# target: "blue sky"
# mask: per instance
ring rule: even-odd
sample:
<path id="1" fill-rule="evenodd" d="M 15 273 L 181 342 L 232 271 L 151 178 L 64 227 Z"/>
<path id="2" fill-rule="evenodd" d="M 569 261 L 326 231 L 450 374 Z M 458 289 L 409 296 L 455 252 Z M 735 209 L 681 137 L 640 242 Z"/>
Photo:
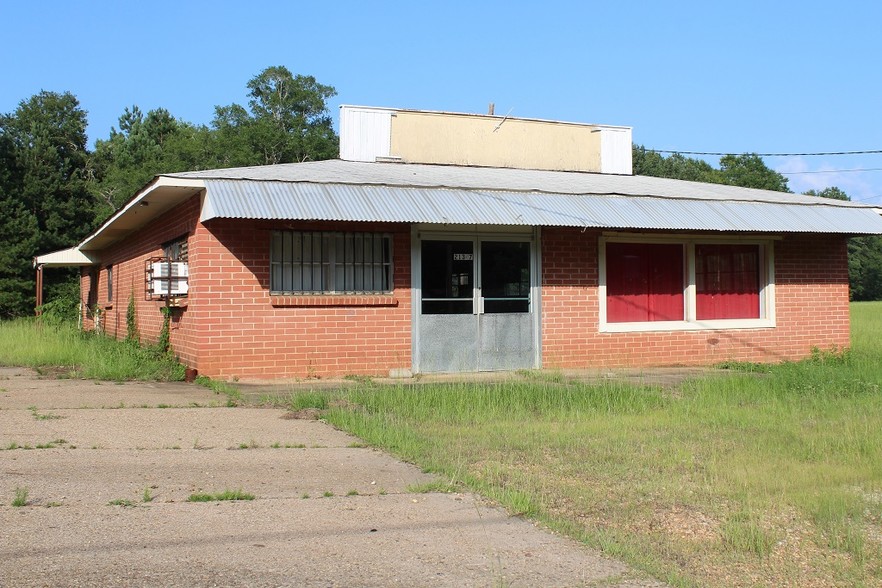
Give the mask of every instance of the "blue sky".
<path id="1" fill-rule="evenodd" d="M 481 113 L 494 101 L 497 114 L 632 126 L 635 142 L 650 148 L 701 151 L 780 153 L 882 149 L 882 79 L 880 75 L 882 3 L 869 1 L 611 2 L 576 1 L 376 2 L 316 2 L 133 1 L 35 2 L 0 0 L 4 47 L 0 62 L 0 112 L 12 112 L 19 102 L 42 90 L 74 92 L 89 115 L 89 139 L 106 138 L 125 107 L 136 104 L 144 111 L 164 106 L 176 117 L 195 123 L 210 123 L 216 105 L 247 104 L 246 82 L 268 65 L 282 65 L 337 88 L 330 111 L 336 121 L 339 103 Z M 766 158 L 768 165 L 783 172 L 810 172 L 787 176 L 794 191 L 837 185 L 858 201 L 882 203 L 882 171 L 815 173 L 824 170 L 882 168 L 882 155 Z"/>

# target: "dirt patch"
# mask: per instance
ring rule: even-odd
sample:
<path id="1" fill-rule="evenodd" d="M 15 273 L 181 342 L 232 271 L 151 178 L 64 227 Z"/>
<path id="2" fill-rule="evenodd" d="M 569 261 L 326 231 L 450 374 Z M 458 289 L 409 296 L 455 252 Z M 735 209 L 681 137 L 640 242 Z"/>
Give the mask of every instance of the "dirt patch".
<path id="1" fill-rule="evenodd" d="M 322 413 L 322 409 L 312 408 L 305 408 L 284 413 L 280 418 L 288 420 L 318 420 Z"/>
<path id="2" fill-rule="evenodd" d="M 665 533 L 678 537 L 684 540 L 710 543 L 719 540 L 719 522 L 701 512 L 685 506 L 674 506 L 674 507 L 662 510 L 656 510 L 651 525 L 663 529 Z"/>

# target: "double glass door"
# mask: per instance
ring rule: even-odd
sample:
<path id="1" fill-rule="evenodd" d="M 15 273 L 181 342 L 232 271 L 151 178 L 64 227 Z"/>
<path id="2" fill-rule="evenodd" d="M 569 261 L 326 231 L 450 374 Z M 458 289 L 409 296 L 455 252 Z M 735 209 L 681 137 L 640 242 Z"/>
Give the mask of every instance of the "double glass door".
<path id="1" fill-rule="evenodd" d="M 525 240 L 474 239 L 426 239 L 421 241 L 420 262 L 420 299 L 418 335 L 419 371 L 424 372 L 438 372 L 506 370 L 534 367 L 534 331 L 532 314 L 531 261 L 531 241 Z"/>

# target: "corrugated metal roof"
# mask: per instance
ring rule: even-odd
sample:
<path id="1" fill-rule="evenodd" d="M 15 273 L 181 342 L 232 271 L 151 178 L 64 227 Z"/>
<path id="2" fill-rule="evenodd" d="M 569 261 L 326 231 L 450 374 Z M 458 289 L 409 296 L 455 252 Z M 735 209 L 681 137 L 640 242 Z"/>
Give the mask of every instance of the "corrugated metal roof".
<path id="1" fill-rule="evenodd" d="M 619 187 L 627 184 L 630 194 L 604 193 L 576 193 L 577 185 L 570 185 L 571 192 L 496 190 L 478 189 L 473 182 L 465 182 L 469 187 L 449 187 L 362 183 L 350 175 L 337 182 L 320 182 L 314 174 L 308 173 L 309 180 L 290 181 L 259 179 L 204 179 L 206 192 L 201 221 L 219 218 L 402 222 L 448 224 L 563 226 L 619 229 L 748 232 L 804 232 L 858 234 L 882 234 L 882 218 L 872 207 L 849 205 L 838 201 L 756 190 L 734 189 L 739 198 L 722 198 L 723 193 L 731 193 L 732 187 L 676 181 L 691 197 L 670 195 L 666 190 L 638 190 L 659 178 L 601 176 L 593 174 L 563 174 L 567 176 L 588 176 L 609 187 L 607 180 L 633 180 L 618 183 Z M 393 164 L 359 164 L 394 169 L 396 178 L 403 178 L 400 172 L 411 168 L 442 167 Z M 758 193 L 764 198 L 750 200 L 743 192 Z M 431 183 L 423 173 L 422 180 L 413 184 Z M 516 178 L 507 184 L 526 185 Z M 268 170 L 253 167 L 263 175 Z M 525 171 L 521 170 L 496 170 L 491 172 Z"/>
<path id="2" fill-rule="evenodd" d="M 366 163 L 332 160 L 319 162 L 176 173 L 158 176 L 75 248 L 38 256 L 34 263 L 46 265 L 86 265 L 96 263 L 101 250 L 133 233 L 161 214 L 205 189 L 201 220 L 221 218 L 398 222 L 485 225 L 562 226 L 620 229 L 785 233 L 790 232 L 838 233 L 851 235 L 882 234 L 882 217 L 873 206 L 801 195 L 649 177 L 511 169 L 387 163 Z"/>
<path id="3" fill-rule="evenodd" d="M 169 178 L 250 180 L 304 183 L 439 188 L 547 193 L 554 194 L 648 196 L 661 198 L 793 203 L 828 206 L 862 207 L 855 203 L 772 191 L 644 176 L 617 175 L 577 172 L 563 172 L 517 169 L 393 163 L 368 163 L 337 160 L 176 173 L 165 176 Z"/>

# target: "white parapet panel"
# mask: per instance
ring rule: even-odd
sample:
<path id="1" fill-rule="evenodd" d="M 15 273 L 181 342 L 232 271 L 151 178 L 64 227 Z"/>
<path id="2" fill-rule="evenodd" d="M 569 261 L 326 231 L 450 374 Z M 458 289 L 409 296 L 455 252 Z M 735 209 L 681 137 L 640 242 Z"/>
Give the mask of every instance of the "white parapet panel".
<path id="1" fill-rule="evenodd" d="M 347 161 L 374 162 L 379 158 L 385 158 L 390 156 L 391 134 L 391 121 L 394 109 L 340 105 L 340 158 Z"/>
<path id="2" fill-rule="evenodd" d="M 611 127 L 605 126 L 600 128 L 601 136 L 601 173 L 608 174 L 622 174 L 629 175 L 633 174 L 632 153 L 632 130 L 628 127 Z"/>

